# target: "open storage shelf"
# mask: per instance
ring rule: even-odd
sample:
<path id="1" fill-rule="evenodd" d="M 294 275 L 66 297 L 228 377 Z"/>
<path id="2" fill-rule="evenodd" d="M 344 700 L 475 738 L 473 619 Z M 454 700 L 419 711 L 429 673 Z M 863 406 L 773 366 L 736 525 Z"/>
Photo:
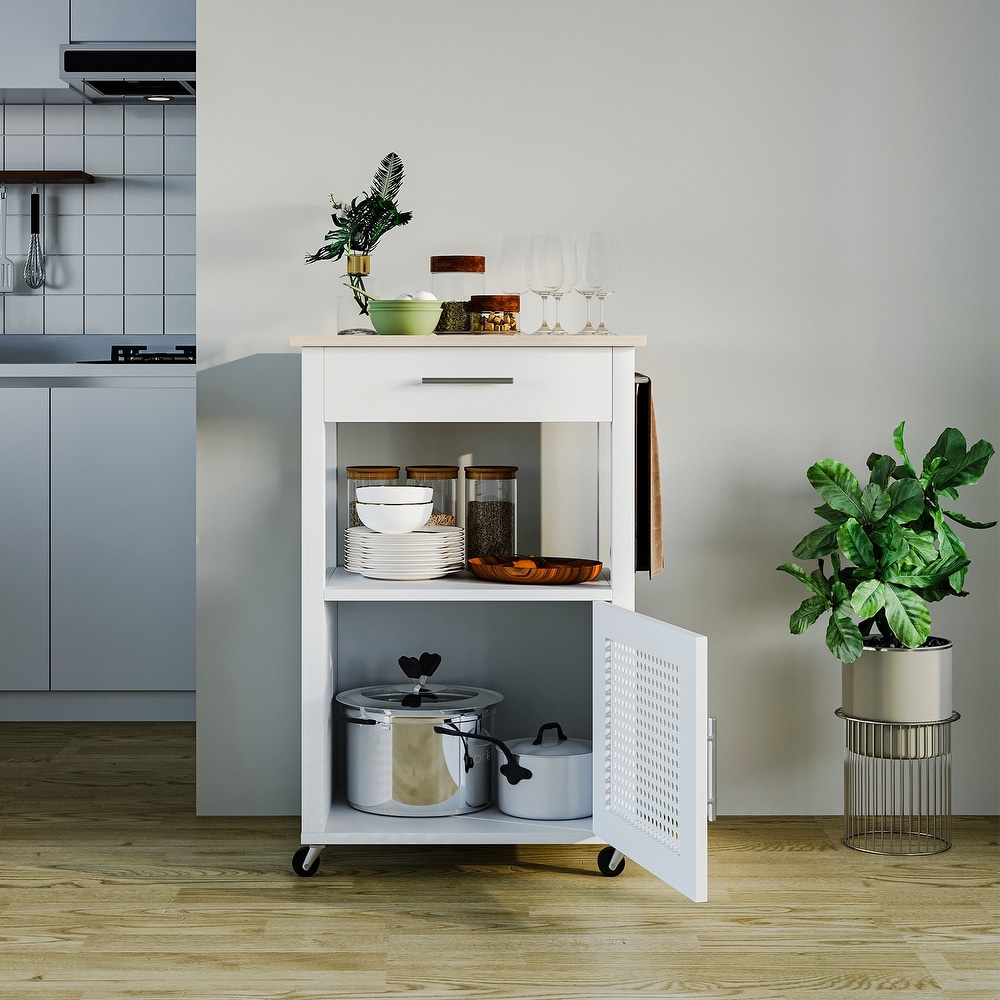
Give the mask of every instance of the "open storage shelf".
<path id="1" fill-rule="evenodd" d="M 331 806 L 325 830 L 304 832 L 304 839 L 307 843 L 320 837 L 325 844 L 447 844 L 602 843 L 594 836 L 590 816 L 579 820 L 557 821 L 526 820 L 506 815 L 493 806 L 478 812 L 446 817 L 391 817 L 365 813 L 349 806 L 344 798 L 343 789 L 338 788 L 336 799 Z"/>
<path id="2" fill-rule="evenodd" d="M 78 183 L 88 184 L 94 182 L 94 176 L 81 170 L 33 170 L 0 170 L 0 183 L 7 184 L 51 184 Z"/>
<path id="3" fill-rule="evenodd" d="M 415 581 L 393 581 L 370 579 L 339 567 L 330 573 L 324 591 L 325 601 L 350 601 L 354 600 L 375 601 L 515 601 L 536 602 L 559 601 L 611 601 L 612 595 L 609 573 L 603 570 L 601 577 L 588 583 L 568 585 L 530 585 L 499 583 L 482 580 L 467 570 L 436 579 Z"/>

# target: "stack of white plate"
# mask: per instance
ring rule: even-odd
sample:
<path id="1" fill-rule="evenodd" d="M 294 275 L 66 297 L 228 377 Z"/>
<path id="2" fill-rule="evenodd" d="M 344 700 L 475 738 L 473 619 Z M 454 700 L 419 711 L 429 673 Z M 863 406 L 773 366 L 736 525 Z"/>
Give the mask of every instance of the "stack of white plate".
<path id="1" fill-rule="evenodd" d="M 364 526 L 346 528 L 345 534 L 345 569 L 373 579 L 398 580 L 417 580 L 437 578 L 464 569 L 464 529 L 460 527 L 426 525 L 422 528 L 403 534 L 383 534 Z"/>

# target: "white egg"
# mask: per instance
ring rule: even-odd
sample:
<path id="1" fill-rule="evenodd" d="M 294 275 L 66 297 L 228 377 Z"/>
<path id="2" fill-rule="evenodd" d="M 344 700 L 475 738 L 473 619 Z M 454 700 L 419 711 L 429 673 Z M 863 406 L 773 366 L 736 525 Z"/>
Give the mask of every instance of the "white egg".
<path id="1" fill-rule="evenodd" d="M 396 297 L 397 300 L 411 300 L 415 297 L 409 293 L 404 293 Z"/>
<path id="2" fill-rule="evenodd" d="M 412 297 L 414 300 L 427 301 L 437 301 L 436 296 L 428 291 L 422 290 L 413 294 Z"/>

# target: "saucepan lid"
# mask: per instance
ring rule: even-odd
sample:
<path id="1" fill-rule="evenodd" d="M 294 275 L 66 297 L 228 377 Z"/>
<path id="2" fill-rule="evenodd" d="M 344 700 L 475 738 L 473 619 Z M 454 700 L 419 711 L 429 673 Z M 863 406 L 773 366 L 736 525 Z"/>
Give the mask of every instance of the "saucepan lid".
<path id="1" fill-rule="evenodd" d="M 418 699 L 414 698 L 414 685 L 398 684 L 382 684 L 344 691 L 337 695 L 337 701 L 347 708 L 365 712 L 369 711 L 383 715 L 406 717 L 437 716 L 483 711 L 500 703 L 504 698 L 498 692 L 483 688 L 458 686 L 424 685 L 419 688 Z"/>

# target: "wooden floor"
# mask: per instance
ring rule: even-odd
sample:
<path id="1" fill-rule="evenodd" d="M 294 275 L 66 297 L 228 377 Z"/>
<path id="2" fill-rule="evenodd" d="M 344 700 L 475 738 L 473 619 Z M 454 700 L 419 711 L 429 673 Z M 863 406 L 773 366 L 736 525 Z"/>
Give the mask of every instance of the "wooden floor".
<path id="1" fill-rule="evenodd" d="M 200 819 L 194 815 L 194 732 L 189 724 L 0 724 L 0 998 L 107 1000 L 114 998 L 385 998 L 471 1000 L 507 998 L 816 998 L 876 991 L 888 998 L 995 1000 L 1000 994 L 1000 884 L 997 818 L 956 818 L 952 850 L 930 858 L 889 858 L 852 852 L 840 843 L 841 818 L 722 818 L 710 827 L 710 902 L 693 905 L 631 862 L 615 880 L 597 875 L 594 847 L 326 848 L 318 875 L 302 880 L 290 871 L 290 857 L 299 842 L 297 818 Z"/>

